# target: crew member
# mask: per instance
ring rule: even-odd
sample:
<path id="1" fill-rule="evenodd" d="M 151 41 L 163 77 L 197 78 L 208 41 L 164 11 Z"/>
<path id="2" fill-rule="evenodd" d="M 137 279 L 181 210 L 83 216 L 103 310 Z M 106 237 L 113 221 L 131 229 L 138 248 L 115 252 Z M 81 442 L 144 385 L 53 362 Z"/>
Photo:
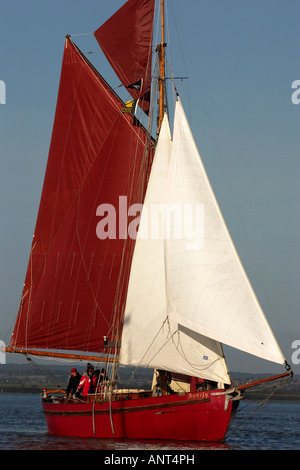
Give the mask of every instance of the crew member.
<path id="1" fill-rule="evenodd" d="M 92 364 L 88 363 L 87 366 L 87 370 L 82 377 L 76 391 L 76 395 L 77 394 L 82 390 L 81 394 L 85 397 L 87 395 L 95 392 L 95 388 L 97 383 L 97 378 L 95 374 L 94 373 L 94 368 Z"/>
<path id="2" fill-rule="evenodd" d="M 76 368 L 72 368 L 71 370 L 71 374 L 68 385 L 66 391 L 66 396 L 69 397 L 73 395 L 76 391 L 81 379 L 81 375 L 78 372 Z"/>

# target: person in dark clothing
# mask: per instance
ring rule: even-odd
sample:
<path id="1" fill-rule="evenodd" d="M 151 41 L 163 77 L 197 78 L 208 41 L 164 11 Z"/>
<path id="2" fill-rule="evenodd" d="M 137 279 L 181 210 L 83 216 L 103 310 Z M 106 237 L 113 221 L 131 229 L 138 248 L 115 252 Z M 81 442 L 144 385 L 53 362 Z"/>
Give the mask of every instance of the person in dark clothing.
<path id="1" fill-rule="evenodd" d="M 71 375 L 66 391 L 66 395 L 67 397 L 71 397 L 76 391 L 81 379 L 81 375 L 78 373 L 77 369 L 73 368 L 71 371 Z"/>

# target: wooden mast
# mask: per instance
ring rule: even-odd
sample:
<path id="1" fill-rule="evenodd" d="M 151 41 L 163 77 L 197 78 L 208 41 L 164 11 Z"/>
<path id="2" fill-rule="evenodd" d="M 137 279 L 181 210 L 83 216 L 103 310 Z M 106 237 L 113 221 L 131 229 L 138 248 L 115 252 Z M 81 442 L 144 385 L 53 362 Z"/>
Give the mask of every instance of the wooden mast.
<path id="1" fill-rule="evenodd" d="M 159 62 L 159 98 L 158 102 L 159 106 L 158 127 L 159 132 L 161 125 L 164 115 L 165 89 L 165 45 L 166 47 L 164 36 L 164 0 L 161 0 L 161 43 L 157 47 Z"/>

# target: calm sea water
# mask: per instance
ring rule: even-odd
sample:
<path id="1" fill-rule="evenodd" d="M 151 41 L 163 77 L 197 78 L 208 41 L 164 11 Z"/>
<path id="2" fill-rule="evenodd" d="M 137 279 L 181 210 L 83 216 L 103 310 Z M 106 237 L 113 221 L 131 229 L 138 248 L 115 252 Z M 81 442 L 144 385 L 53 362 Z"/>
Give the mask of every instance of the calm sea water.
<path id="1" fill-rule="evenodd" d="M 39 396 L 28 394 L 21 395 L 17 394 L 8 394 L 0 393 L 0 450 L 95 450 L 118 451 L 152 450 L 161 451 L 169 450 L 179 452 L 183 450 L 193 451 L 206 450 L 300 450 L 300 403 L 278 402 L 272 402 L 261 407 L 247 419 L 258 403 L 241 402 L 239 409 L 229 435 L 225 443 L 190 443 L 141 441 L 108 440 L 54 437 L 48 435 Z"/>

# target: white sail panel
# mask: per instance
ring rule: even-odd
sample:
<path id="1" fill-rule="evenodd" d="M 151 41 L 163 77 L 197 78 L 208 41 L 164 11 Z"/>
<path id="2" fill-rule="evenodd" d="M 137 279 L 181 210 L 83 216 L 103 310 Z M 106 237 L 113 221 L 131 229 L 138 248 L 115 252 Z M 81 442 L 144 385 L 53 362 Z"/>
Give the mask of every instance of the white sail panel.
<path id="1" fill-rule="evenodd" d="M 279 363 L 284 363 L 284 358 L 257 299 L 237 253 L 221 213 L 196 146 L 181 103 L 178 101 L 176 105 L 173 141 L 168 188 L 169 204 L 193 204 L 203 207 L 202 227 L 196 227 L 202 236 L 198 236 L 198 243 L 191 244 L 184 232 L 181 238 L 173 238 L 169 243 L 169 254 L 170 288 L 168 292 L 168 308 L 171 319 L 203 335 L 265 359 Z"/>
<path id="2" fill-rule="evenodd" d="M 168 120 L 166 115 L 160 133 L 143 208 L 139 231 L 132 263 L 125 313 L 120 356 L 120 363 L 130 365 L 149 367 L 172 371 L 193 376 L 197 376 L 219 382 L 230 383 L 227 367 L 224 359 L 221 344 L 183 326 L 179 326 L 177 322 L 167 318 L 166 287 L 168 283 L 165 258 L 166 254 L 166 242 L 162 224 L 158 228 L 158 220 L 155 215 L 164 213 L 163 205 L 166 201 L 166 192 L 170 157 L 172 145 Z"/>

